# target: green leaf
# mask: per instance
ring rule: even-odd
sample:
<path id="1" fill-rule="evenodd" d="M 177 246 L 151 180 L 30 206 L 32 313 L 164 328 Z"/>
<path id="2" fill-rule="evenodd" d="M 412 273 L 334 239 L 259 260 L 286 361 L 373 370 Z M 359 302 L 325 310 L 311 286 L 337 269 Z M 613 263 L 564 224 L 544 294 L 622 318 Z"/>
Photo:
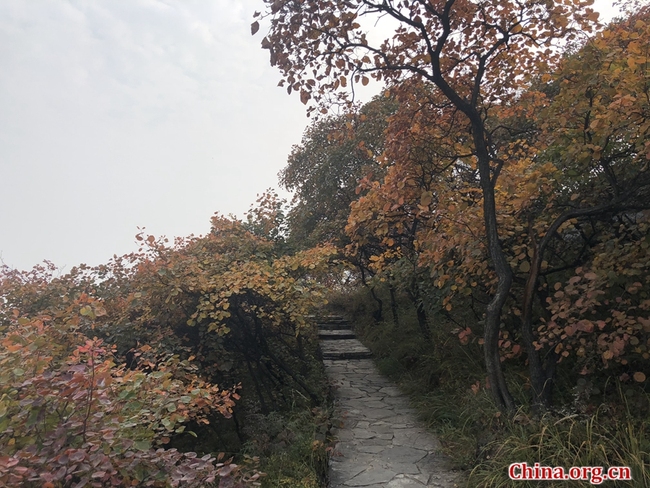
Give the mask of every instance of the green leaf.
<path id="1" fill-rule="evenodd" d="M 128 390 L 124 389 L 119 393 L 118 398 L 122 400 L 123 400 L 134 397 L 135 396 L 135 392 L 132 390 Z"/>
<path id="2" fill-rule="evenodd" d="M 134 445 L 136 449 L 143 451 L 148 451 L 151 447 L 150 442 L 148 441 L 135 441 Z"/>
<path id="3" fill-rule="evenodd" d="M 91 307 L 89 306 L 85 306 L 81 308 L 80 313 L 83 316 L 90 316 L 94 315 Z"/>

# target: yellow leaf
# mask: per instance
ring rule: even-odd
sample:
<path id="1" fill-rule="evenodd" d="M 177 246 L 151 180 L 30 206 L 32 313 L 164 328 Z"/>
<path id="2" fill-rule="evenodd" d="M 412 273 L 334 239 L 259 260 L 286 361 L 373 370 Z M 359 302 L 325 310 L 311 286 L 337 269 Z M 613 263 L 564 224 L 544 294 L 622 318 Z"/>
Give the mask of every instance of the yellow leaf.
<path id="1" fill-rule="evenodd" d="M 590 9 L 591 11 L 588 10 L 587 19 L 593 22 L 599 21 L 598 20 L 600 16 L 599 12 L 594 11 Z"/>

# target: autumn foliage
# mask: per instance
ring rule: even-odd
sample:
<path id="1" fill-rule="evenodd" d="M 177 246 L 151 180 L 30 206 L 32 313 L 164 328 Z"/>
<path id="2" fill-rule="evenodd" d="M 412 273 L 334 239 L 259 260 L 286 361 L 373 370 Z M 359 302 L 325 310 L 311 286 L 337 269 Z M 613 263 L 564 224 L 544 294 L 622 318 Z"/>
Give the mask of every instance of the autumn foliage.
<path id="1" fill-rule="evenodd" d="M 287 92 L 297 92 L 310 113 L 321 114 L 291 153 L 280 183 L 297 194 L 290 207 L 272 191 L 262 195 L 243 221 L 215 214 L 209 234 L 169 240 L 138 232 L 139 250 L 96 267 L 81 265 L 62 275 L 50 262 L 26 271 L 0 268 L 0 484 L 34 486 L 258 486 L 262 477 L 253 463 L 243 464 L 211 449 L 193 449 L 230 419 L 241 441 L 246 436 L 237 419 L 251 420 L 301 403 L 316 417 L 323 399 L 316 332 L 310 316 L 341 283 L 357 283 L 370 290 L 376 319 L 386 320 L 386 302 L 397 330 L 407 306 L 416 318 L 420 342 L 436 352 L 436 338 L 452 336 L 462 350 L 482 351 L 485 377 L 466 385 L 473 396 L 485 388 L 499 410 L 514 413 L 517 406 L 508 384 L 517 378 L 538 413 L 553 406 L 555 386 L 600 385 L 610 395 L 614 384 L 647 392 L 650 358 L 650 7 L 637 7 L 603 28 L 587 1 L 484 1 L 265 0 L 266 10 L 256 16 L 271 22 L 262 44 L 281 73 Z M 363 107 L 354 106 L 345 90 L 372 77 L 388 84 L 382 95 Z M 377 42 L 363 27 L 376 19 L 391 19 L 392 36 Z M 337 115 L 327 115 L 335 104 L 344 109 Z"/>
<path id="2" fill-rule="evenodd" d="M 626 16 L 601 29 L 588 2 L 471 2 L 449 1 L 415 2 L 301 2 L 300 9 L 292 2 L 270 2 L 261 16 L 271 20 L 269 33 L 262 43 L 294 92 L 298 91 L 311 112 L 346 100 L 345 84 L 364 83 L 367 76 L 390 82 L 383 95 L 397 104 L 394 111 L 386 116 L 381 153 L 376 156 L 380 171 L 357 173 L 357 196 L 348 209 L 346 253 L 374 297 L 380 316 L 384 299 L 375 293 L 382 283 L 393 306 L 393 322 L 398 323 L 396 299 L 403 297 L 413 305 L 424 339 L 430 340 L 435 317 L 444 317 L 461 344 L 480 343 L 484 352 L 488 386 L 499 409 L 512 411 L 515 405 L 502 372 L 506 364 L 528 367 L 527 385 L 536 408 L 549 408 L 559 370 L 574 379 L 614 380 L 646 389 L 649 371 L 650 321 L 649 243 L 650 201 L 648 79 L 650 40 L 650 12 L 647 7 L 633 7 Z M 393 22 L 384 43 L 366 33 L 365 22 L 383 17 Z M 351 107 L 350 121 L 360 113 Z"/>
<path id="3" fill-rule="evenodd" d="M 46 486 L 202 486 L 239 487 L 257 485 L 260 475 L 252 466 L 240 467 L 232 459 L 171 448 L 185 435 L 198 436 L 203 428 L 233 415 L 233 409 L 244 394 L 248 410 L 277 408 L 288 401 L 287 389 L 299 388 L 317 405 L 320 393 L 306 382 L 311 355 L 315 354 L 308 314 L 323 299 L 315 279 L 328 268 L 333 250 L 323 246 L 288 256 L 279 252 L 277 241 L 253 233 L 240 221 L 215 215 L 209 236 L 178 239 L 173 244 L 142 233 L 137 236 L 142 245 L 139 251 L 94 268 L 80 266 L 61 276 L 50 263 L 25 272 L 3 268 L 0 284 L 2 334 L 0 356 L 0 484 Z M 262 228 L 261 218 L 269 213 L 261 210 L 247 223 Z"/>

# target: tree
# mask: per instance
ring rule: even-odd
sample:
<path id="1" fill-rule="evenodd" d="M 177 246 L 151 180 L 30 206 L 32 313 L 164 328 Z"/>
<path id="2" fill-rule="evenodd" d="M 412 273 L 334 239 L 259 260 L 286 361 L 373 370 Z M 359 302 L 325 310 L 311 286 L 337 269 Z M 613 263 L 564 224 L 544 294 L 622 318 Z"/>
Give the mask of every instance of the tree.
<path id="1" fill-rule="evenodd" d="M 643 11 L 612 25 L 584 46 L 569 53 L 556 73 L 545 76 L 508 106 L 501 107 L 499 119 L 486 122 L 499 125 L 501 176 L 494 187 L 503 251 L 515 277 L 503 322 L 511 330 L 509 339 L 502 342 L 501 359 L 518 354 L 522 345 L 527 349 L 533 404 L 549 406 L 556 364 L 576 349 L 584 355 L 585 348 L 572 346 L 573 325 L 567 325 L 569 333 L 556 333 L 569 312 L 572 324 L 579 323 L 584 328 L 597 317 L 602 325 L 618 323 L 599 310 L 564 304 L 564 311 L 545 311 L 551 287 L 571 278 L 565 299 L 585 287 L 576 287 L 600 246 L 620 247 L 618 234 L 626 235 L 627 242 L 637 242 L 644 233 L 642 210 L 650 206 L 650 183 L 645 146 L 647 135 L 646 69 L 642 62 L 648 37 Z M 409 250 L 403 232 L 418 223 L 412 242 L 417 242 L 420 265 L 428 270 L 440 294 L 440 306 L 450 312 L 453 298 L 494 292 L 495 276 L 487 267 L 487 251 L 479 236 L 483 234 L 479 208 L 481 197 L 474 170 L 463 150 L 467 143 L 467 132 L 445 115 L 430 90 L 411 82 L 400 85 L 399 107 L 387 130 L 384 158 L 388 164 L 384 179 L 364 182 L 368 192 L 354 204 L 348 227 L 355 246 L 374 244 L 373 262 L 375 267 L 393 266 L 390 258 Z M 632 253 L 633 258 L 619 259 L 621 272 L 633 277 L 644 267 L 644 259 Z M 618 280 L 620 288 L 643 291 L 632 277 L 628 284 Z M 645 343 L 633 330 L 621 329 L 626 337 Z M 570 268 L 582 269 L 573 276 L 564 276 Z M 615 236 L 609 232 L 614 222 L 620 229 Z M 593 340 L 580 330 L 580 341 Z M 629 298 L 617 296 L 616 300 L 630 304 Z M 605 349 L 607 355 L 623 351 Z M 611 297 L 615 286 L 607 285 Z M 599 267 L 609 268 L 598 258 Z M 519 316 L 520 328 L 513 329 Z"/>
<path id="2" fill-rule="evenodd" d="M 395 109 L 395 101 L 389 97 L 380 96 L 359 109 L 343 115 L 328 117 L 314 122 L 305 132 L 301 144 L 293 147 L 286 166 L 280 173 L 280 182 L 286 189 L 295 192 L 292 208 L 288 216 L 291 241 L 303 248 L 329 241 L 343 247 L 347 240 L 343 230 L 350 211 L 350 205 L 357 197 L 356 190 L 360 179 L 369 174 L 380 175 L 382 171 L 378 158 L 383 153 L 384 133 L 388 118 Z"/>
<path id="3" fill-rule="evenodd" d="M 522 301 L 522 331 L 531 363 L 531 379 L 540 403 L 549 403 L 551 374 L 544 369 L 554 368 L 553 364 L 542 367 L 537 350 L 542 349 L 532 330 L 534 296 L 538 288 L 543 263 L 549 264 L 551 247 L 561 245 L 565 255 L 575 255 L 575 275 L 567 278 L 569 290 L 556 289 L 555 298 L 567 299 L 579 290 L 601 287 L 611 289 L 617 280 L 610 280 L 609 284 L 599 283 L 592 273 L 600 268 L 604 274 L 612 264 L 598 257 L 598 247 L 607 241 L 613 255 L 620 252 L 619 273 L 631 276 L 629 284 L 619 279 L 618 287 L 640 291 L 633 277 L 644 267 L 644 258 L 630 253 L 626 246 L 643 238 L 645 230 L 644 217 L 639 211 L 650 208 L 650 172 L 648 166 L 648 141 L 650 126 L 647 83 L 650 34 L 650 9 L 646 6 L 632 13 L 628 18 L 617 20 L 575 52 L 567 54 L 557 73 L 544 77 L 549 95 L 549 106 L 538 112 L 537 123 L 540 129 L 538 157 L 542 164 L 552 164 L 554 169 L 547 171 L 549 188 L 546 196 L 521 210 L 533 222 L 528 245 L 531 259 Z M 550 329 L 570 315 L 575 319 L 567 328 L 568 333 L 558 335 L 563 340 L 574 335 L 573 323 L 593 333 L 596 329 L 589 322 L 594 316 L 586 312 L 600 303 L 567 307 L 560 311 L 554 298 L 548 297 L 553 313 Z M 550 340 L 559 359 L 570 353 L 559 341 Z M 570 240 L 580 242 L 581 250 L 567 253 Z M 543 326 L 543 342 L 548 346 L 549 323 Z M 583 298 L 589 303 L 593 294 L 605 293 L 589 291 Z M 557 236 L 571 234 L 575 237 L 558 242 Z M 612 303 L 629 301 L 628 297 L 619 296 Z M 616 234 L 609 233 L 613 224 L 620 228 Z M 585 315 L 575 318 L 576 307 Z M 609 358 L 602 356 L 606 366 Z M 553 274 L 548 268 L 544 274 Z M 625 263 L 632 267 L 626 271 Z"/>
<path id="4" fill-rule="evenodd" d="M 258 195 L 256 202 L 257 206 L 252 204 L 246 216 L 246 221 L 243 225 L 245 229 L 249 231 L 256 236 L 261 237 L 274 242 L 281 247 L 285 242 L 287 232 L 286 213 L 287 200 L 279 198 L 276 192 L 271 189 L 267 189 L 262 195 Z"/>
<path id="5" fill-rule="evenodd" d="M 470 145 L 478 172 L 483 199 L 483 216 L 488 252 L 499 283 L 486 310 L 485 329 L 485 362 L 495 402 L 503 410 L 514 410 L 514 402 L 509 392 L 499 363 L 498 338 L 501 313 L 512 283 L 512 272 L 501 245 L 494 189 L 503 164 L 496 134 L 498 129 L 490 127 L 486 120 L 498 118 L 500 110 L 509 104 L 532 77 L 550 71 L 559 58 L 558 42 L 572 42 L 581 32 L 589 32 L 599 16 L 588 7 L 592 0 L 561 2 L 535 0 L 528 2 L 491 0 L 480 2 L 465 0 L 385 0 L 381 2 L 369 0 L 265 0 L 267 8 L 263 15 L 271 19 L 270 31 L 261 44 L 271 52 L 271 64 L 277 66 L 291 89 L 299 92 L 302 102 L 346 101 L 340 91 L 357 82 L 367 85 L 368 75 L 393 83 L 412 77 L 431 83 L 441 95 L 441 109 L 460 113 L 471 131 Z M 381 16 L 391 18 L 392 36 L 376 43 L 360 23 L 377 21 Z M 308 114 L 317 108 L 311 105 Z"/>

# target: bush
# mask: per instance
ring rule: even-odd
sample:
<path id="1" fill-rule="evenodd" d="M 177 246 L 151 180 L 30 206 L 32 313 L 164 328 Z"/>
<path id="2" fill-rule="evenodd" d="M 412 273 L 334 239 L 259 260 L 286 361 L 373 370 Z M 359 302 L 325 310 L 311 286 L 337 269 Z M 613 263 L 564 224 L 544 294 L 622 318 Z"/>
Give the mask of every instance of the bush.
<path id="1" fill-rule="evenodd" d="M 8 485 L 61 486 L 131 486 L 135 483 L 145 486 L 201 486 L 226 478 L 243 486 L 258 479 L 258 474 L 244 475 L 237 466 L 228 462 L 222 463 L 209 454 L 200 458 L 193 452 L 182 453 L 163 448 L 173 434 L 183 432 L 188 421 L 207 422 L 207 416 L 214 411 L 228 417 L 238 396 L 234 390 L 222 390 L 196 377 L 196 367 L 173 356 L 155 364 L 147 363 L 147 371 L 141 368 L 129 369 L 116 363 L 113 347 L 105 345 L 101 339 L 89 339 L 76 331 L 79 317 L 71 311 L 67 314 L 34 318 L 16 317 L 7 329 L 0 345 L 0 421 L 0 482 Z M 83 296 L 75 305 L 97 307 L 97 302 Z"/>

